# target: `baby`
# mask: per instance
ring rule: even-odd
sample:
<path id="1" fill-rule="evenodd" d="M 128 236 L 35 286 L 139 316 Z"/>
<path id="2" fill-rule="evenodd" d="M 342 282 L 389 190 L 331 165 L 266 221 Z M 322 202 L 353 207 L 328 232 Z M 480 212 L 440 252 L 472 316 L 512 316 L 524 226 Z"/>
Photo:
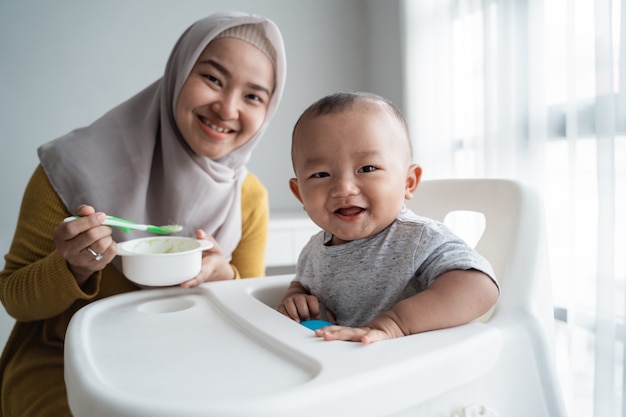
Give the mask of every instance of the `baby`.
<path id="1" fill-rule="evenodd" d="M 298 259 L 296 275 L 277 309 L 297 322 L 320 318 L 325 306 L 328 321 L 337 324 L 316 330 L 315 334 L 327 340 L 344 340 L 368 343 L 468 323 L 486 313 L 499 298 L 499 287 L 490 264 L 472 248 L 439 222 L 420 216 L 405 208 L 404 200 L 411 199 L 420 182 L 422 168 L 412 163 L 412 153 L 405 118 L 394 104 L 383 98 L 369 93 L 337 93 L 321 99 L 305 110 L 296 123 L 292 136 L 292 161 L 296 177 L 290 180 L 290 188 L 312 220 L 323 230 L 311 238 Z"/>

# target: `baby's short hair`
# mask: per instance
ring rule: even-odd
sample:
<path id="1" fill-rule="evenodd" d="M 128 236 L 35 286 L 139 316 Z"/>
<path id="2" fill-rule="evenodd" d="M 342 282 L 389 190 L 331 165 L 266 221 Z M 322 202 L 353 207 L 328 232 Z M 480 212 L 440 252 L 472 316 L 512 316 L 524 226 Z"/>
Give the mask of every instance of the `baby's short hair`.
<path id="1" fill-rule="evenodd" d="M 410 153 L 412 158 L 412 145 L 409 136 L 408 126 L 405 117 L 398 107 L 390 100 L 373 93 L 353 91 L 351 92 L 339 92 L 328 95 L 318 100 L 309 106 L 301 115 L 295 123 L 292 133 L 292 160 L 293 158 L 293 140 L 297 129 L 302 120 L 309 118 L 313 118 L 316 116 L 339 113 L 350 109 L 358 102 L 369 102 L 381 104 L 385 106 L 390 110 L 402 127 L 406 135 Z"/>
<path id="2" fill-rule="evenodd" d="M 401 124 L 408 135 L 408 127 L 404 115 L 392 101 L 376 94 L 365 92 L 338 92 L 326 96 L 318 100 L 309 106 L 300 116 L 295 125 L 293 130 L 295 131 L 300 121 L 306 117 L 337 113 L 350 109 L 356 102 L 363 101 L 370 101 L 386 105 L 396 117 Z"/>

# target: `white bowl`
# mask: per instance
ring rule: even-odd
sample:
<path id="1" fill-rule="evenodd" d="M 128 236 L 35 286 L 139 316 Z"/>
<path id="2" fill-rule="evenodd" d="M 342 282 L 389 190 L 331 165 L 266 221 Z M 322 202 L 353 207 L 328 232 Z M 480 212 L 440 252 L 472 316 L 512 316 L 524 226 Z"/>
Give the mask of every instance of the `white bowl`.
<path id="1" fill-rule="evenodd" d="M 213 246 L 213 242 L 185 237 L 163 236 L 141 238 L 118 243 L 117 252 L 122 258 L 122 267 L 124 275 L 130 280 L 142 286 L 167 286 L 179 284 L 196 276 L 201 271 L 202 251 L 209 249 Z"/>

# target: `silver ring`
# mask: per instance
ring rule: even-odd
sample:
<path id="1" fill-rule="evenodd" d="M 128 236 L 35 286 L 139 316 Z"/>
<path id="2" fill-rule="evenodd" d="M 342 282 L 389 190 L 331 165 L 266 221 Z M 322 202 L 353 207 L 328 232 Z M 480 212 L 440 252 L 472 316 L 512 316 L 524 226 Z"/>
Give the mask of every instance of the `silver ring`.
<path id="1" fill-rule="evenodd" d="M 103 255 L 99 253 L 98 253 L 92 249 L 89 246 L 85 248 L 90 254 L 94 256 L 95 260 L 96 261 L 100 261 L 102 258 L 103 260 Z"/>

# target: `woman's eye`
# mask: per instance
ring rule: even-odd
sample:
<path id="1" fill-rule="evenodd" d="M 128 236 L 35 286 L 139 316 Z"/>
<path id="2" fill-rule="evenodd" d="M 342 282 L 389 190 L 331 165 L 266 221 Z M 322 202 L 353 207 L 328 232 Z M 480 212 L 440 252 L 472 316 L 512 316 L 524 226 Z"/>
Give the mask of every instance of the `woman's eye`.
<path id="1" fill-rule="evenodd" d="M 326 172 L 318 172 L 320 173 L 316 173 L 311 176 L 313 178 L 321 178 L 330 176 L 330 174 Z"/>
<path id="2" fill-rule="evenodd" d="M 208 74 L 204 76 L 208 81 L 212 83 L 217 85 L 221 85 L 221 83 L 219 79 L 214 76 Z"/>
<path id="3" fill-rule="evenodd" d="M 262 102 L 262 99 L 258 95 L 250 94 L 246 96 L 249 99 L 253 101 L 260 102 Z"/>
<path id="4" fill-rule="evenodd" d="M 368 165 L 361 168 L 360 168 L 358 172 L 372 172 L 376 170 L 377 168 L 375 166 L 371 165 Z"/>

